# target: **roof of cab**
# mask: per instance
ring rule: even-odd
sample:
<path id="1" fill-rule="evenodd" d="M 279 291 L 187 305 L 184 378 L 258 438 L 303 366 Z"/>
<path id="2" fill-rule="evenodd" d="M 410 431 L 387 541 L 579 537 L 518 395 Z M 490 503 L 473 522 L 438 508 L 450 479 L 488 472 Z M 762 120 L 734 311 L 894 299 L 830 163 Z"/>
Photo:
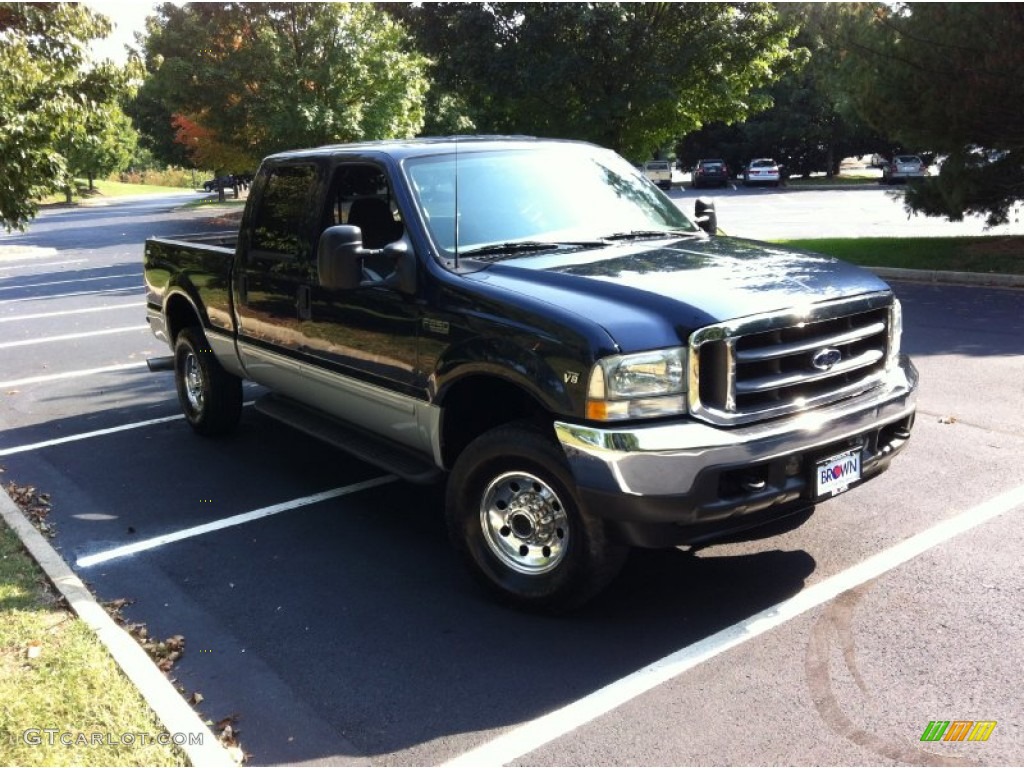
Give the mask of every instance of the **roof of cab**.
<path id="1" fill-rule="evenodd" d="M 546 145 L 571 145 L 596 146 L 582 141 L 537 138 L 530 136 L 508 135 L 467 135 L 462 136 L 434 137 L 370 141 L 345 144 L 339 144 L 280 152 L 269 156 L 266 160 L 283 160 L 310 157 L 328 156 L 348 153 L 361 154 L 368 152 L 378 152 L 400 159 L 415 156 L 436 154 L 449 152 L 520 147 L 527 145 L 539 146 Z"/>

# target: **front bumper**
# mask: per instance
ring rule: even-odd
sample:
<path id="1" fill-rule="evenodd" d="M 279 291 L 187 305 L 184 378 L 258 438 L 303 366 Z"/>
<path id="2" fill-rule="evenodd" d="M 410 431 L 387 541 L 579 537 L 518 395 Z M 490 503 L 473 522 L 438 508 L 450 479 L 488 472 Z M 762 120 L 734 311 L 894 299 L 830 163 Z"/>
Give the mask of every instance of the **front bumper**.
<path id="1" fill-rule="evenodd" d="M 909 359 L 903 356 L 881 385 L 865 394 L 791 417 L 728 429 L 693 420 L 615 429 L 560 422 L 554 424 L 587 511 L 606 520 L 621 539 L 638 546 L 660 546 L 702 542 L 764 523 L 814 504 L 812 474 L 816 461 L 855 447 L 861 447 L 861 483 L 883 471 L 908 440 L 915 413 L 918 373 Z"/>

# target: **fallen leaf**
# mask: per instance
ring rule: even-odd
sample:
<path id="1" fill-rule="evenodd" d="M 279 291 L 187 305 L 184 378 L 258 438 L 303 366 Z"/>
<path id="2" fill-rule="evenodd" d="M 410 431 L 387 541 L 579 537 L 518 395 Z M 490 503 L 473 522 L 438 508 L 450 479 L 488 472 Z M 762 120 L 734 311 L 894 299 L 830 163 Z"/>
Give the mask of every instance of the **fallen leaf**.
<path id="1" fill-rule="evenodd" d="M 197 691 L 192 694 L 191 701 L 192 704 L 197 706 L 204 701 L 204 696 L 199 692 Z"/>
<path id="2" fill-rule="evenodd" d="M 953 424 L 957 422 L 956 417 L 952 416 L 944 416 L 939 418 L 938 422 L 941 424 Z"/>

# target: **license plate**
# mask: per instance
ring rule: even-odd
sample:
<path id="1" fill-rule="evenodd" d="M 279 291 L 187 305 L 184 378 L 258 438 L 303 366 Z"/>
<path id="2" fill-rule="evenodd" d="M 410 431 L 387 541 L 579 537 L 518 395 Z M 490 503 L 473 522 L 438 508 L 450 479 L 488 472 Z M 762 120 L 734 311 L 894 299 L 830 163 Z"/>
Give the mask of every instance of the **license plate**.
<path id="1" fill-rule="evenodd" d="M 817 463 L 815 479 L 816 496 L 834 496 L 847 490 L 852 483 L 858 481 L 861 476 L 861 448 L 856 448 Z"/>

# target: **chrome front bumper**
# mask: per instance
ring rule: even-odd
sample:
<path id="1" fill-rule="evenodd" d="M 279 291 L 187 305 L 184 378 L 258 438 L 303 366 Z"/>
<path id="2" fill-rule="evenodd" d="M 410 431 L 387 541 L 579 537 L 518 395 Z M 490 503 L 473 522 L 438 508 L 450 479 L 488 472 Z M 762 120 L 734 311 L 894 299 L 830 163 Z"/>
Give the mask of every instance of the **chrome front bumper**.
<path id="1" fill-rule="evenodd" d="M 862 446 L 863 480 L 881 472 L 904 444 L 915 413 L 918 373 L 905 355 L 880 386 L 860 396 L 785 418 L 733 428 L 723 428 L 693 420 L 617 429 L 558 422 L 554 426 L 587 509 L 600 517 L 636 523 L 670 523 L 674 525 L 697 525 L 744 515 L 801 500 L 811 504 L 807 491 L 811 463 L 825 454 L 855 445 Z M 739 477 L 752 469 L 765 487 L 730 495 L 722 478 Z"/>

